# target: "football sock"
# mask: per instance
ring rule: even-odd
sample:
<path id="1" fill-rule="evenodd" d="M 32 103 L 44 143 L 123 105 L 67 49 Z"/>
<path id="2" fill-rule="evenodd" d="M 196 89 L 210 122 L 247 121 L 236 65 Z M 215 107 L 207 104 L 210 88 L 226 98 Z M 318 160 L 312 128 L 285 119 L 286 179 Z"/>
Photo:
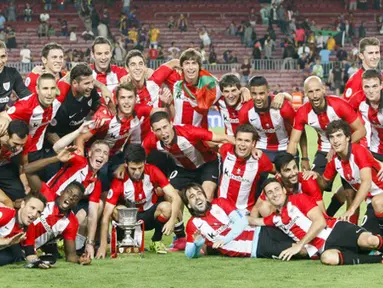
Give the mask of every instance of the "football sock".
<path id="1" fill-rule="evenodd" d="M 180 238 L 186 237 L 184 223 L 183 225 L 183 221 L 180 222 L 175 224 L 174 231 L 174 233 L 177 239 Z"/>
<path id="2" fill-rule="evenodd" d="M 378 247 L 375 249 L 381 252 L 383 252 L 383 239 L 381 235 L 378 234 L 374 236 L 378 237 L 379 241 Z"/>
<path id="3" fill-rule="evenodd" d="M 84 236 L 80 234 L 77 234 L 76 237 L 75 242 L 76 246 L 76 250 L 79 250 L 83 248 L 85 244 L 85 242 L 87 238 L 87 237 Z"/>
<path id="4" fill-rule="evenodd" d="M 339 265 L 355 265 L 362 264 L 377 263 L 381 263 L 383 259 L 382 260 L 382 255 L 371 255 L 359 254 L 349 251 L 343 251 L 338 253 L 339 257 Z"/>
<path id="5" fill-rule="evenodd" d="M 333 217 L 340 208 L 344 203 L 340 202 L 337 197 L 336 194 L 334 194 L 328 207 L 326 212 L 328 216 Z"/>
<path id="6" fill-rule="evenodd" d="M 152 241 L 161 241 L 162 239 L 163 232 L 162 231 L 163 228 L 165 223 L 166 223 L 167 219 L 164 221 L 166 222 L 160 221 L 164 219 L 159 220 L 159 217 L 156 217 L 158 218 L 154 221 L 156 222 L 155 226 L 155 230 L 152 237 Z"/>

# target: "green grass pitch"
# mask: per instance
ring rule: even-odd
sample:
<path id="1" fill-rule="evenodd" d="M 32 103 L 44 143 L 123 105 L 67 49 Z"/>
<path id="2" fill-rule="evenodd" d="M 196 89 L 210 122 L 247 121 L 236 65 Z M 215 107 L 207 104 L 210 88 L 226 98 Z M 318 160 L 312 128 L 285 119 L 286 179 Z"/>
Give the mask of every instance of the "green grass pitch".
<path id="1" fill-rule="evenodd" d="M 67 263 L 61 259 L 53 268 L 48 270 L 30 269 L 23 268 L 22 264 L 5 266 L 0 268 L 0 288 L 12 287 L 25 288 L 44 287 L 93 288 L 100 287 L 165 288 L 169 287 L 180 288 L 191 287 L 195 288 L 250 287 L 342 287 L 352 288 L 359 287 L 382 287 L 383 266 L 378 264 L 370 265 L 332 267 L 324 266 L 318 261 L 303 260 L 299 261 L 283 262 L 277 260 L 245 259 L 211 256 L 198 259 L 188 260 L 182 252 L 172 253 L 165 255 L 157 255 L 147 251 L 142 259 L 137 255 L 123 255 L 116 259 L 94 260 L 90 266 L 82 266 Z M 313 130 L 308 130 L 310 160 L 316 150 L 316 136 Z M 150 243 L 151 232 L 146 232 L 146 243 Z M 330 198 L 330 193 L 325 193 L 325 201 L 327 205 Z M 168 244 L 172 240 L 169 236 L 163 239 Z M 340 182 L 337 178 L 334 187 L 338 187 Z"/>

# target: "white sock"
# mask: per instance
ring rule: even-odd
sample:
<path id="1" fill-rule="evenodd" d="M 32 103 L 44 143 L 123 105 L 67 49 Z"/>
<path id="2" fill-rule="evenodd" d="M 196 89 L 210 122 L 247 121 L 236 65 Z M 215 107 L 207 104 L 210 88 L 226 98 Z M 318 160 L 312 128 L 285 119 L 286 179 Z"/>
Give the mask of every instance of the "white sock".
<path id="1" fill-rule="evenodd" d="M 77 234 L 76 237 L 76 241 L 75 239 L 76 245 L 76 250 L 78 250 L 82 248 L 83 248 L 83 247 L 85 244 L 86 239 L 88 238 L 80 234 Z"/>

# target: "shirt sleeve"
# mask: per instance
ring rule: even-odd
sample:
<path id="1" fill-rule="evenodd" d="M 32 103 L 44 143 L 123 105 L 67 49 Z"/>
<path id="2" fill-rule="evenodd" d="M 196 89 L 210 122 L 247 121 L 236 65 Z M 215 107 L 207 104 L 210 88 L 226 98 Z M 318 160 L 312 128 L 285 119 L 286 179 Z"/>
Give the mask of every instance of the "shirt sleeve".
<path id="1" fill-rule="evenodd" d="M 273 169 L 273 164 L 269 158 L 267 157 L 266 153 L 262 153 L 262 155 L 259 161 L 260 168 L 259 170 L 263 172 L 271 172 Z"/>
<path id="2" fill-rule="evenodd" d="M 0 207 L 0 228 L 8 223 L 15 215 L 16 214 L 14 209 L 6 207 Z"/>
<path id="3" fill-rule="evenodd" d="M 316 180 L 309 178 L 311 179 L 306 180 L 302 180 L 302 192 L 311 197 L 316 201 L 322 201 L 323 199 L 321 190 Z"/>
<path id="4" fill-rule="evenodd" d="M 357 145 L 358 149 L 356 149 L 356 153 L 352 153 L 355 155 L 355 161 L 360 170 L 364 168 L 373 168 L 374 164 L 374 158 L 370 152 L 370 151 L 367 150 L 367 148 Z"/>
<path id="5" fill-rule="evenodd" d="M 101 181 L 98 179 L 95 184 L 95 186 L 93 192 L 90 194 L 89 199 L 90 202 L 99 203 L 100 199 L 101 193 L 102 188 Z"/>
<path id="6" fill-rule="evenodd" d="M 193 221 L 194 217 L 190 218 L 186 226 L 186 239 L 188 243 L 194 243 L 194 233 L 198 230 L 194 224 Z"/>
<path id="7" fill-rule="evenodd" d="M 106 202 L 111 204 L 113 205 L 117 205 L 119 199 L 123 192 L 123 184 L 122 180 L 115 178 L 112 181 L 110 188 L 108 192 Z"/>
<path id="8" fill-rule="evenodd" d="M 325 179 L 325 180 L 329 181 L 331 180 L 336 176 L 337 172 L 335 168 L 334 158 L 330 162 L 328 162 L 325 168 L 325 170 L 323 174 L 323 176 Z"/>
<path id="9" fill-rule="evenodd" d="M 281 114 L 283 118 L 285 123 L 289 125 L 291 127 L 293 127 L 295 116 L 296 115 L 295 111 L 292 106 L 289 102 L 288 100 L 284 100 L 284 103 L 281 109 Z"/>
<path id="10" fill-rule="evenodd" d="M 275 215 L 276 217 L 275 213 L 274 213 L 270 215 L 264 218 L 263 218 L 265 226 L 271 226 L 271 227 L 275 226 L 274 219 Z"/>
<path id="11" fill-rule="evenodd" d="M 213 133 L 210 131 L 206 129 L 197 127 L 190 125 L 184 125 L 184 127 L 185 129 L 194 140 L 208 141 L 212 141 Z"/>
<path id="12" fill-rule="evenodd" d="M 153 165 L 150 165 L 151 172 L 150 173 L 150 177 L 155 185 L 158 187 L 164 188 L 165 186 L 169 185 L 169 181 L 160 169 Z"/>
<path id="13" fill-rule="evenodd" d="M 305 125 L 307 124 L 307 120 L 306 105 L 304 105 L 298 109 L 293 123 L 293 128 L 297 130 L 302 131 L 305 129 Z"/>
<path id="14" fill-rule="evenodd" d="M 227 215 L 229 215 L 234 211 L 238 209 L 228 200 L 224 198 L 219 198 L 215 201 L 217 201 L 217 205 L 224 210 Z"/>
<path id="15" fill-rule="evenodd" d="M 25 121 L 28 124 L 30 120 L 33 111 L 31 108 L 30 101 L 26 100 L 19 100 L 10 108 L 8 109 L 7 113 L 12 120 L 16 119 Z"/>
<path id="16" fill-rule="evenodd" d="M 246 103 L 240 110 L 238 114 L 239 122 L 241 124 L 247 124 L 249 123 L 248 114 L 249 109 L 248 108 L 248 104 Z"/>
<path id="17" fill-rule="evenodd" d="M 21 76 L 19 72 L 15 69 L 14 72 L 13 76 L 14 80 L 14 84 L 13 89 L 17 95 L 20 99 L 30 95 L 32 94 L 30 90 L 26 87 Z"/>
<path id="18" fill-rule="evenodd" d="M 56 99 L 60 102 L 64 102 L 65 99 L 69 91 L 70 91 L 71 85 L 67 83 L 64 81 L 59 81 L 57 86 L 59 91 L 59 94 Z"/>
<path id="19" fill-rule="evenodd" d="M 152 150 L 156 149 L 156 138 L 153 132 L 149 132 L 149 133 L 145 138 L 142 144 L 143 148 L 145 149 L 146 155 L 150 155 L 149 154 Z"/>
<path id="20" fill-rule="evenodd" d="M 33 254 L 32 251 L 34 252 L 35 240 L 35 226 L 33 223 L 29 225 L 26 233 L 26 237 L 24 241 L 23 240 L 23 245 L 24 247 L 29 246 L 31 246 L 32 249 L 24 249 L 27 250 L 25 251 L 30 250 L 30 253 L 25 253 L 27 254 L 26 256 L 32 255 Z"/>
<path id="21" fill-rule="evenodd" d="M 170 68 L 165 65 L 162 65 L 158 68 L 157 68 L 149 79 L 150 80 L 154 81 L 157 85 L 161 87 L 164 82 L 171 76 L 173 77 L 168 80 L 168 81 L 174 84 L 179 78 L 180 77 L 172 76 L 173 72 L 175 72 L 174 70 Z"/>
<path id="22" fill-rule="evenodd" d="M 295 197 L 294 201 L 297 206 L 298 206 L 299 210 L 307 216 L 308 212 L 317 206 L 316 202 L 311 198 L 305 194 L 297 194 L 293 196 Z"/>
<path id="23" fill-rule="evenodd" d="M 29 91 L 31 91 L 31 93 L 36 93 L 36 90 L 37 80 L 39 76 L 39 75 L 32 72 L 28 75 L 28 76 L 25 81 L 25 84 Z"/>
<path id="24" fill-rule="evenodd" d="M 358 117 L 358 115 L 349 104 L 345 101 L 341 99 L 337 99 L 339 102 L 340 100 L 342 104 L 339 105 L 337 110 L 339 110 L 335 112 L 339 113 L 339 116 L 345 121 L 349 124 L 352 124 Z"/>
<path id="25" fill-rule="evenodd" d="M 69 222 L 69 224 L 63 232 L 62 235 L 64 240 L 71 240 L 75 241 L 79 225 L 78 222 L 77 218 L 72 214 L 70 215 L 74 217 L 70 217 Z"/>

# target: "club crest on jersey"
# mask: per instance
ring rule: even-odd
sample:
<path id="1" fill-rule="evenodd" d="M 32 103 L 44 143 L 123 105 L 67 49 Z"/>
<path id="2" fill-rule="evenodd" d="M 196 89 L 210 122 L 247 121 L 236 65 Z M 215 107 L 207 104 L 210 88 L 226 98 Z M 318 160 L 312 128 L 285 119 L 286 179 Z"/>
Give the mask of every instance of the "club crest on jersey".
<path id="1" fill-rule="evenodd" d="M 107 197 L 107 199 L 111 199 L 113 195 L 113 191 L 111 190 L 109 190 Z"/>
<path id="2" fill-rule="evenodd" d="M 10 107 L 7 111 L 7 114 L 12 114 L 16 111 L 16 107 L 14 106 Z"/>
<path id="3" fill-rule="evenodd" d="M 3 214 L 4 213 L 0 212 L 0 218 L 2 218 Z"/>
<path id="4" fill-rule="evenodd" d="M 91 107 L 92 105 L 92 100 L 91 98 L 88 102 L 88 106 Z"/>
<path id="5" fill-rule="evenodd" d="M 3 85 L 3 87 L 7 92 L 10 88 L 10 82 L 4 82 Z"/>
<path id="6" fill-rule="evenodd" d="M 25 86 L 29 86 L 31 82 L 31 81 L 30 77 L 27 77 L 25 81 Z"/>

